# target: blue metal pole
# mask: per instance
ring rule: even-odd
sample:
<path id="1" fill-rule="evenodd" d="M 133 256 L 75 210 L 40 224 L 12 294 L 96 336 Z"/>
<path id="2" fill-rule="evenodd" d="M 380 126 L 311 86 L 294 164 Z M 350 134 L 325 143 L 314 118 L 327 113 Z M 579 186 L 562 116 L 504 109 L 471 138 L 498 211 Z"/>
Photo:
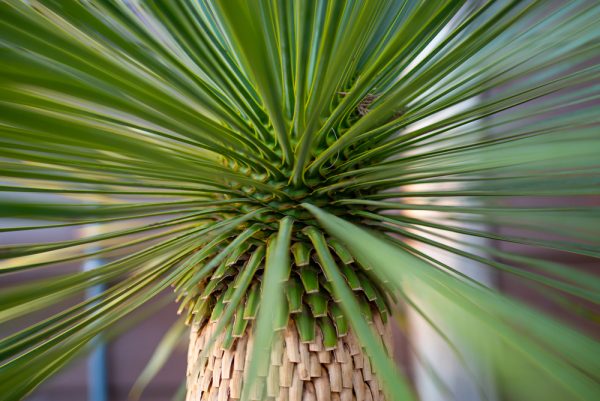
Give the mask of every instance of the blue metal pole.
<path id="1" fill-rule="evenodd" d="M 99 338 L 95 338 L 92 344 L 96 344 L 88 358 L 87 364 L 88 368 L 87 383 L 88 381 L 88 401 L 108 401 L 108 381 L 107 358 L 107 353 L 106 344 Z M 86 294 L 86 298 L 91 298 L 100 294 L 107 288 L 104 284 L 99 284 L 87 289 Z M 82 268 L 86 271 L 94 269 L 102 265 L 102 260 L 94 258 L 85 261 Z M 94 225 L 85 228 L 94 234 L 97 230 L 98 226 Z M 98 251 L 99 247 L 89 248 L 89 252 L 93 252 Z"/>

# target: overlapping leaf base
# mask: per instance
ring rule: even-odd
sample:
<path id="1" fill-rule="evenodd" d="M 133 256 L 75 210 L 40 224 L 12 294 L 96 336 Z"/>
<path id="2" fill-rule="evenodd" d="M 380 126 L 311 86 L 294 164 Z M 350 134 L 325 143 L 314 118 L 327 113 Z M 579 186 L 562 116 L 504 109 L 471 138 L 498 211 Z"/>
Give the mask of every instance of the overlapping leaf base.
<path id="1" fill-rule="evenodd" d="M 255 319 L 259 308 L 264 272 L 263 260 L 264 250 L 264 243 L 271 239 L 263 240 L 264 233 L 258 231 L 245 242 L 231 249 L 231 244 L 250 231 L 246 230 L 233 239 L 225 239 L 221 246 L 216 247 L 209 262 L 196 267 L 195 271 L 210 270 L 212 274 L 197 282 L 193 282 L 190 288 L 180 293 L 180 312 L 186 307 L 188 315 L 187 322 L 198 325 L 219 320 L 228 306 L 231 310 L 230 315 L 235 309 L 235 317 L 223 327 L 234 337 L 239 337 L 245 332 L 248 322 Z M 290 246 L 294 257 L 287 267 L 287 272 L 284 283 L 286 302 L 280 316 L 275 316 L 275 329 L 285 329 L 289 317 L 293 318 L 299 326 L 303 341 L 314 341 L 315 326 L 319 325 L 324 331 L 329 342 L 335 341 L 334 336 L 342 337 L 348 332 L 348 324 L 339 306 L 329 279 L 321 268 L 321 261 L 310 243 L 299 241 Z M 372 322 L 374 313 L 378 315 L 387 323 L 388 309 L 387 300 L 377 281 L 368 269 L 361 266 L 339 242 L 329 238 L 326 243 L 332 251 L 332 255 L 342 274 L 360 305 L 362 314 Z M 212 270 L 211 263 L 222 259 L 218 266 Z M 194 276 L 183 282 L 189 285 Z M 202 248 L 197 254 L 204 253 Z M 209 244 L 205 249 L 212 249 Z"/>
<path id="2" fill-rule="evenodd" d="M 239 399 L 242 395 L 242 370 L 252 370 L 247 366 L 254 340 L 259 335 L 254 323 L 263 307 L 268 313 L 269 324 L 276 333 L 272 343 L 263 344 L 267 353 L 272 352 L 271 367 L 266 367 L 267 358 L 263 355 L 260 372 L 252 380 L 252 399 L 262 399 L 264 390 L 269 399 L 296 400 L 347 400 L 382 399 L 369 362 L 363 362 L 363 352 L 340 305 L 327 264 L 335 264 L 339 270 L 340 279 L 346 282 L 359 306 L 355 313 L 363 315 L 380 338 L 385 335 L 389 309 L 381 285 L 368 269 L 358 263 L 343 245 L 331 238 L 327 238 L 315 228 L 307 228 L 304 222 L 288 225 L 289 241 L 278 245 L 293 258 L 282 259 L 281 274 L 275 284 L 283 289 L 280 309 L 265 303 L 264 295 L 269 289 L 268 269 L 275 269 L 268 261 L 278 259 L 274 254 L 275 241 L 280 234 L 272 233 L 268 227 L 255 222 L 234 230 L 231 237 L 227 233 L 217 246 L 205 245 L 196 255 L 209 254 L 208 262 L 201 262 L 193 269 L 196 273 L 186 279 L 180 288 L 182 299 L 180 311 L 187 307 L 187 322 L 192 325 L 188 369 L 188 400 Z M 265 377 L 269 378 L 266 389 L 259 388 Z M 195 283 L 201 271 L 211 272 Z M 294 226 L 307 229 L 295 231 Z M 278 337 L 282 332 L 284 341 Z"/>
<path id="3" fill-rule="evenodd" d="M 250 400 L 321 401 L 383 401 L 384 397 L 372 366 L 352 331 L 336 340 L 334 344 L 327 344 L 321 329 L 317 328 L 315 339 L 311 341 L 303 341 L 295 324 L 290 322 L 277 340 L 271 353 L 270 364 L 263 366 L 259 372 L 259 379 L 250 393 Z M 187 386 L 187 401 L 214 400 L 218 401 L 237 400 L 241 398 L 246 366 L 254 343 L 254 337 L 248 328 L 243 335 L 230 343 L 228 333 L 221 332 L 207 353 L 205 350 L 218 325 L 214 322 L 202 326 L 196 325 L 191 330 L 188 357 Z M 391 346 L 391 337 L 389 326 L 384 324 L 377 312 L 373 316 L 374 326 L 381 340 L 389 351 Z"/>

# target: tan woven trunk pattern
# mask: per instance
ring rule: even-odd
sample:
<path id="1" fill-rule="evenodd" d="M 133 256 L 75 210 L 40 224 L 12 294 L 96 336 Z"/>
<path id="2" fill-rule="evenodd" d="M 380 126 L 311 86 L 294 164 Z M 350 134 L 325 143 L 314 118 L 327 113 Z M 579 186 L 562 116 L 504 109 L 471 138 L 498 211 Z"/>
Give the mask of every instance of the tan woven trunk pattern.
<path id="1" fill-rule="evenodd" d="M 306 401 L 384 401 L 384 397 L 370 362 L 352 332 L 338 340 L 336 347 L 329 349 L 324 348 L 321 334 L 317 327 L 316 341 L 309 343 L 300 343 L 296 327 L 291 321 L 283 335 L 283 340 L 277 341 L 271 354 L 270 365 L 259 372 L 260 382 L 251 392 L 251 400 Z M 205 358 L 198 360 L 201 352 L 214 332 L 216 323 L 210 323 L 204 326 L 192 328 L 188 353 L 187 390 L 187 401 L 216 401 L 237 400 L 241 397 L 244 372 L 252 348 L 253 340 L 248 329 L 244 337 L 236 338 L 232 347 L 228 351 L 222 346 L 224 334 L 220 335 Z M 390 353 L 391 337 L 389 328 L 376 315 L 374 324 L 382 341 Z"/>

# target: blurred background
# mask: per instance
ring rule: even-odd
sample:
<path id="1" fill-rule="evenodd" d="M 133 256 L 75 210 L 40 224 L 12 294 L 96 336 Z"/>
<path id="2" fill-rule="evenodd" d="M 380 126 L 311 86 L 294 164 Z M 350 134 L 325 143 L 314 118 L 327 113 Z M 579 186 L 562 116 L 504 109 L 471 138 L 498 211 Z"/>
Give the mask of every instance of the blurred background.
<path id="1" fill-rule="evenodd" d="M 77 359 L 71 366 L 44 384 L 34 393 L 26 399 L 32 401 L 122 401 L 130 399 L 128 395 L 133 385 L 148 362 L 165 333 L 177 319 L 177 308 L 170 290 L 162 298 L 167 300 L 149 306 L 132 317 L 132 321 L 125 325 L 134 327 L 123 327 L 124 333 L 109 341 L 96 352 L 87 357 Z M 181 343 L 146 389 L 141 399 L 151 401 L 171 400 L 185 377 L 186 352 L 184 343 Z M 0 234 L 1 244 L 35 242 L 51 242 L 75 239 L 82 235 L 82 229 L 68 227 L 6 234 Z M 5 275 L 0 282 L 0 290 L 33 278 L 37 279 L 89 268 L 90 260 L 85 263 L 77 262 L 54 266 L 50 269 L 41 269 L 17 275 Z M 27 321 L 21 320 L 0 325 L 0 337 L 4 336 L 62 310 L 67 306 L 63 303 L 30 317 Z M 71 304 L 82 301 L 83 295 L 72 300 Z M 19 221 L 5 222 L 5 224 L 18 225 Z M 32 224 L 31 220 L 23 224 Z"/>

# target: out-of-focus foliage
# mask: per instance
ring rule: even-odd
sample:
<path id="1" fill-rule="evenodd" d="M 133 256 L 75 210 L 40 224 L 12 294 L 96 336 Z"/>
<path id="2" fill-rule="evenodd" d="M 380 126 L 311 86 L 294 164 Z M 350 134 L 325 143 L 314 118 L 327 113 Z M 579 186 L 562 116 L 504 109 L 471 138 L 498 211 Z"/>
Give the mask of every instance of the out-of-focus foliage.
<path id="1" fill-rule="evenodd" d="M 448 328 L 491 364 L 511 400 L 596 400 L 600 395 L 600 344 L 589 335 L 463 275 L 461 265 L 477 261 L 478 269 L 502 271 L 597 328 L 600 278 L 561 261 L 561 255 L 573 254 L 592 259 L 600 257 L 600 176 L 599 91 L 600 7 L 596 1 L 403 1 L 399 0 L 267 1 L 141 1 L 9 0 L 0 2 L 0 210 L 3 237 L 21 231 L 43 232 L 64 227 L 94 225 L 102 230 L 73 240 L 0 246 L 0 276 L 51 272 L 62 264 L 100 257 L 107 262 L 93 270 L 47 275 L 0 291 L 0 323 L 5 324 L 70 300 L 72 306 L 0 340 L 0 400 L 22 398 L 86 349 L 91 340 L 173 286 L 188 324 L 216 321 L 231 340 L 251 325 L 257 338 L 248 374 L 252 380 L 278 330 L 294 318 L 303 340 L 313 339 L 318 326 L 328 342 L 354 329 L 392 400 L 419 398 L 372 332 L 373 313 L 386 320 L 408 308 L 426 316 L 431 307 L 437 312 L 428 322 L 445 340 Z M 134 390 L 138 395 L 182 333 L 180 326 L 170 330 Z M 104 293 L 79 303 L 73 302 L 86 288 L 107 283 Z"/>

